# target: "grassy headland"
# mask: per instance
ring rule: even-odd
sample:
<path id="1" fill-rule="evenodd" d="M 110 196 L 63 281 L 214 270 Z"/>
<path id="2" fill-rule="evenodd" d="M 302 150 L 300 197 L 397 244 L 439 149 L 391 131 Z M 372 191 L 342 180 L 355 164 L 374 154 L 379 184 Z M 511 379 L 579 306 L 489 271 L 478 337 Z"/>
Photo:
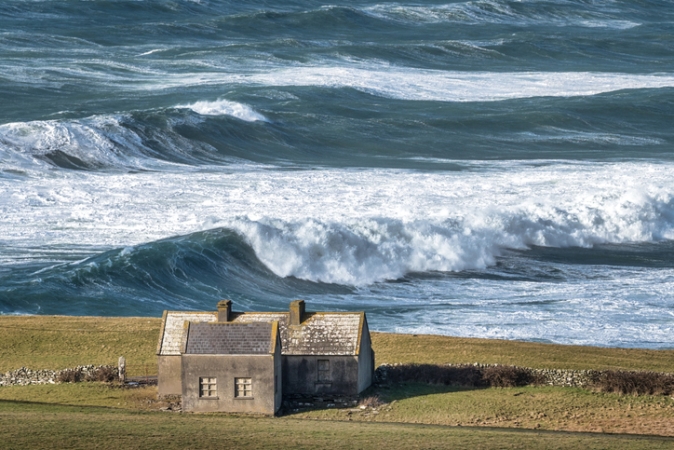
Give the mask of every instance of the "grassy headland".
<path id="1" fill-rule="evenodd" d="M 225 415 L 198 415 L 157 412 L 163 404 L 156 399 L 156 387 L 129 389 L 97 383 L 70 384 L 0 387 L 0 442 L 10 443 L 6 448 L 47 447 L 90 448 L 211 448 L 225 441 L 234 448 L 380 448 L 383 444 L 388 448 L 550 448 L 569 449 L 592 448 L 674 448 L 674 438 L 653 436 L 674 436 L 674 399 L 664 396 L 623 396 L 572 388 L 538 387 L 471 389 L 410 383 L 396 386 L 384 386 L 370 392 L 384 403 L 374 408 L 299 410 L 278 419 Z M 131 374 L 156 373 L 156 348 L 160 324 L 158 318 L 117 318 L 32 316 L 26 317 L 0 316 L 0 373 L 24 366 L 35 369 L 58 369 L 85 364 L 115 364 L 119 355 L 125 355 Z M 645 370 L 674 373 L 674 351 L 597 348 L 434 336 L 372 333 L 378 363 L 495 363 L 544 368 Z M 578 434 L 571 431 L 615 434 Z"/>

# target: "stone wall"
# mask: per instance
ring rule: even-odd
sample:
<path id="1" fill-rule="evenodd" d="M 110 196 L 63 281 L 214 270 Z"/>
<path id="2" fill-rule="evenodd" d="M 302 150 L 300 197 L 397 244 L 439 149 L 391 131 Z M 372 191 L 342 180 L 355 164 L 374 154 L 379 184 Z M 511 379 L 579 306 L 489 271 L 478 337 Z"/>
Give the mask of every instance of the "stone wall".
<path id="1" fill-rule="evenodd" d="M 85 380 L 97 372 L 101 369 L 109 369 L 117 373 L 117 367 L 105 366 L 86 365 L 60 370 L 33 370 L 23 367 L 0 375 L 0 386 L 22 385 L 43 384 L 57 384 L 61 374 L 70 371 L 81 372 L 81 380 Z"/>
<path id="2" fill-rule="evenodd" d="M 543 385 L 567 387 L 591 387 L 600 377 L 603 371 L 589 370 L 549 369 L 536 369 L 524 367 L 512 366 L 517 369 L 524 371 L 532 375 L 532 378 L 539 380 L 539 384 Z M 382 384 L 387 383 L 387 372 L 392 368 L 399 366 L 403 366 L 403 364 L 382 364 L 375 370 L 375 383 Z M 483 370 L 490 367 L 499 367 L 495 364 L 493 365 L 476 363 L 471 365 L 461 364 L 447 364 L 439 367 L 458 368 L 473 367 L 479 370 Z"/>

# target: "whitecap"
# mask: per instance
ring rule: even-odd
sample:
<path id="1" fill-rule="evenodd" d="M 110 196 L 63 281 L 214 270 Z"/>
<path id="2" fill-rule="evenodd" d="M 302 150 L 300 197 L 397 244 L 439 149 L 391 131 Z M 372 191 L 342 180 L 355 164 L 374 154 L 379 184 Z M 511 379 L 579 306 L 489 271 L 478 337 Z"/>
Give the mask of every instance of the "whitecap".
<path id="1" fill-rule="evenodd" d="M 267 118 L 247 105 L 240 103 L 223 99 L 213 101 L 198 101 L 191 104 L 177 105 L 176 108 L 187 108 L 201 115 L 215 116 L 228 115 L 248 122 L 261 121 L 268 122 Z"/>

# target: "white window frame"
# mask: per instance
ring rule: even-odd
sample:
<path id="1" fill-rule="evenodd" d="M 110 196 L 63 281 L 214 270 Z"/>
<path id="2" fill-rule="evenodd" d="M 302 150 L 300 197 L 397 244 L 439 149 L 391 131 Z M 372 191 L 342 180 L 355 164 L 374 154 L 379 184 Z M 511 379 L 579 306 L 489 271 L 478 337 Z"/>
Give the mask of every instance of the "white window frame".
<path id="1" fill-rule="evenodd" d="M 217 377 L 199 377 L 199 398 L 217 398 Z"/>
<path id="2" fill-rule="evenodd" d="M 234 394 L 235 398 L 248 399 L 253 397 L 252 382 L 252 378 L 248 377 L 235 377 L 234 382 L 235 390 Z"/>

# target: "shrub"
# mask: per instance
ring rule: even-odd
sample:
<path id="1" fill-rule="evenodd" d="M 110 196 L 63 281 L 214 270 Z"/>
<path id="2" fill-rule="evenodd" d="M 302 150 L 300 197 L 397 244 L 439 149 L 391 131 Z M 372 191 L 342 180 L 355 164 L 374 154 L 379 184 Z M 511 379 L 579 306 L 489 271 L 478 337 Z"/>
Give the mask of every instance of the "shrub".
<path id="1" fill-rule="evenodd" d="M 64 382 L 71 383 L 80 382 L 82 378 L 82 373 L 80 369 L 66 369 L 58 373 L 57 377 L 57 381 L 64 383 Z"/>
<path id="2" fill-rule="evenodd" d="M 85 377 L 85 381 L 111 382 L 117 379 L 117 370 L 110 366 L 101 366 L 96 368 L 92 371 Z"/>
<path id="3" fill-rule="evenodd" d="M 530 370 L 523 368 L 512 366 L 506 366 L 500 365 L 498 366 L 490 366 L 483 369 L 482 375 L 482 379 L 485 385 L 492 387 L 498 387 L 502 388 L 511 387 L 517 387 L 535 384 L 542 384 L 541 376 L 536 374 Z"/>
<path id="4" fill-rule="evenodd" d="M 481 369 L 471 366 L 443 366 L 428 364 L 403 364 L 405 365 L 388 366 L 386 369 L 386 382 L 391 383 L 417 382 L 419 383 L 449 385 L 472 386 L 479 386 L 481 378 Z"/>
<path id="5" fill-rule="evenodd" d="M 640 395 L 669 395 L 674 393 L 674 375 L 652 372 L 633 372 L 608 370 L 602 372 L 599 376 L 595 384 L 595 388 L 603 392 L 610 392 L 623 394 Z"/>
<path id="6" fill-rule="evenodd" d="M 444 366 L 428 364 L 403 364 L 383 367 L 383 381 L 392 384 L 409 382 L 470 387 L 510 387 L 523 386 L 531 384 L 543 384 L 543 376 L 529 369 L 510 366 L 491 366 L 483 367 L 470 365 L 450 366 Z"/>

